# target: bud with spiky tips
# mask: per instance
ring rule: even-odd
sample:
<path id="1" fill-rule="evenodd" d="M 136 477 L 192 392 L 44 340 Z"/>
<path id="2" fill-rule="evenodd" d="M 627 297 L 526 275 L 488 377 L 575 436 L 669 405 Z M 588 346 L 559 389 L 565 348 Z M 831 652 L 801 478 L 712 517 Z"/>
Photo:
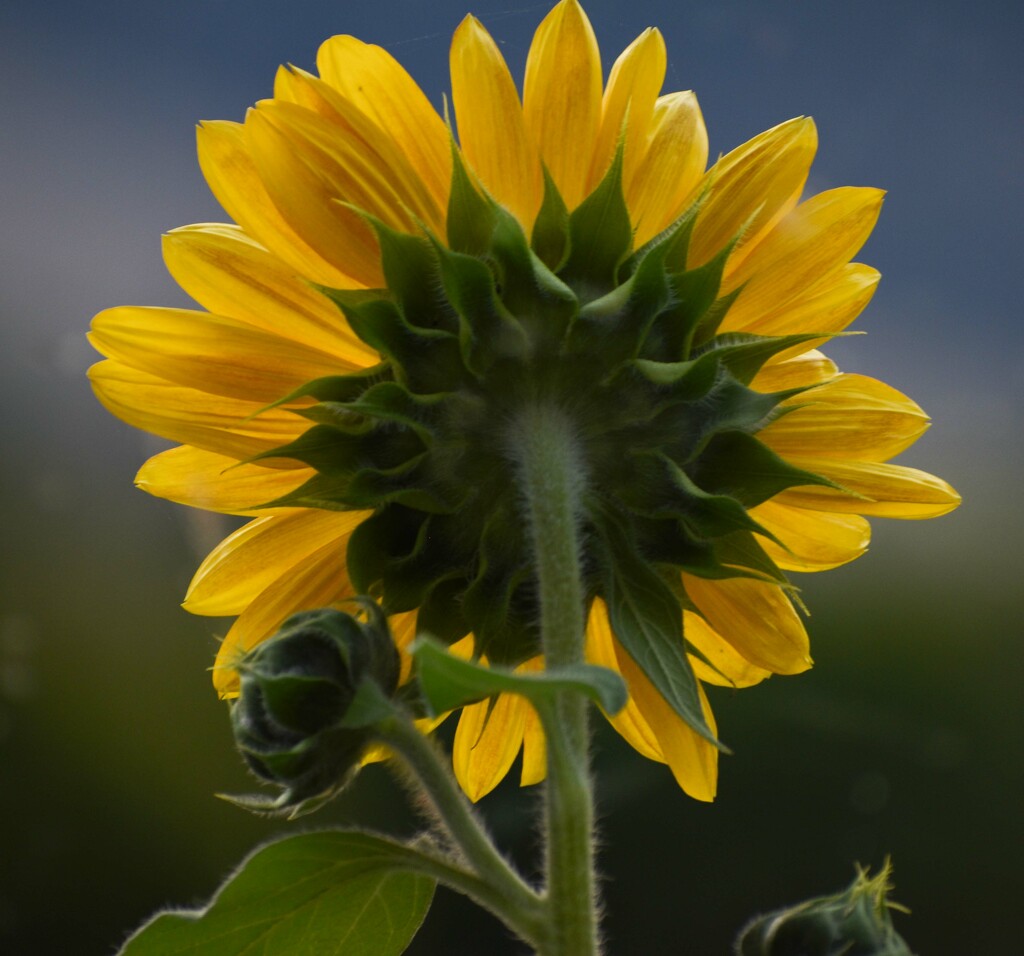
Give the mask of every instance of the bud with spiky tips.
<path id="1" fill-rule="evenodd" d="M 818 898 L 758 917 L 745 928 L 736 943 L 736 956 L 914 956 L 892 925 L 889 910 L 902 908 L 886 899 L 891 888 L 891 864 L 887 861 L 882 870 L 875 877 L 869 877 L 867 870 L 858 868 L 857 876 L 845 891 L 832 896 Z"/>
<path id="2" fill-rule="evenodd" d="M 350 779 L 372 737 L 372 719 L 367 717 L 366 703 L 392 696 L 398 684 L 399 659 L 384 617 L 377 605 L 368 600 L 362 602 L 363 619 L 331 608 L 294 614 L 273 637 L 249 652 L 237 665 L 241 680 L 241 695 L 231 705 L 231 720 L 237 746 L 254 774 L 283 788 L 278 798 L 244 797 L 228 798 L 250 809 L 296 815 L 313 810 L 339 791 Z"/>

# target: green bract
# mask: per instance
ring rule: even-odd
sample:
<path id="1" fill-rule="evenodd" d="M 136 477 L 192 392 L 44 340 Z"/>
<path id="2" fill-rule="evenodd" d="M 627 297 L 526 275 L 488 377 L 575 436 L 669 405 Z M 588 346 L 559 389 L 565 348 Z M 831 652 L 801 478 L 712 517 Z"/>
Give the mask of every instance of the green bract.
<path id="1" fill-rule="evenodd" d="M 370 740 L 370 725 L 383 714 L 379 702 L 395 692 L 399 675 L 399 659 L 382 613 L 371 601 L 363 601 L 366 622 L 333 608 L 302 612 L 287 619 L 276 634 L 247 654 L 237 665 L 241 684 L 239 698 L 232 703 L 231 718 L 237 746 L 251 769 L 258 776 L 283 788 L 278 798 L 234 797 L 228 798 L 251 809 L 288 812 L 292 815 L 314 809 L 340 789 L 352 774 Z"/>
<path id="2" fill-rule="evenodd" d="M 535 585 L 516 477 L 518 423 L 529 408 L 552 407 L 571 425 L 582 493 L 583 570 L 588 598 L 604 597 L 616 634 L 662 694 L 690 724 L 707 734 L 682 636 L 682 609 L 689 607 L 678 572 L 713 578 L 748 576 L 785 584 L 785 578 L 754 538 L 767 533 L 745 510 L 789 487 L 829 482 L 786 463 L 755 437 L 795 391 L 762 394 L 748 384 L 768 358 L 816 336 L 767 337 L 717 332 L 735 294 L 719 296 L 722 270 L 731 246 L 699 268 L 687 268 L 687 248 L 700 200 L 664 233 L 636 251 L 621 185 L 621 151 L 599 187 L 570 215 L 550 179 L 532 237 L 472 180 L 456 152 L 446 237 L 401 234 L 367 216 L 379 239 L 387 289 L 370 291 L 322 290 L 338 304 L 355 333 L 383 356 L 380 364 L 365 371 L 311 381 L 283 401 L 309 396 L 317 402 L 299 412 L 314 423 L 298 440 L 259 456 L 297 458 L 318 472 L 304 486 L 269 504 L 374 511 L 352 534 L 346 562 L 354 588 L 379 598 L 387 615 L 418 609 L 418 629 L 451 643 L 472 631 L 476 653 L 512 666 L 540 653 Z"/>
<path id="3" fill-rule="evenodd" d="M 886 900 L 890 885 L 891 866 L 888 861 L 876 877 L 869 877 L 866 871 L 860 871 L 846 890 L 833 896 L 819 898 L 757 918 L 747 926 L 736 943 L 736 956 L 913 956 L 910 949 L 892 926 L 890 908 L 902 908 Z"/>

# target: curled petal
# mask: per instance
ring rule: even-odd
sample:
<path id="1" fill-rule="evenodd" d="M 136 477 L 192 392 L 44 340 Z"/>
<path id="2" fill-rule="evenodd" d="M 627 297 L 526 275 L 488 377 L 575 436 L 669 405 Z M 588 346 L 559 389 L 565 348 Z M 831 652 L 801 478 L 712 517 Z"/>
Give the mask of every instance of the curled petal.
<path id="1" fill-rule="evenodd" d="M 705 182 L 709 188 L 708 198 L 699 215 L 689 249 L 689 266 L 696 266 L 708 261 L 739 236 L 727 267 L 740 264 L 745 254 L 795 205 L 801 193 L 817 148 L 816 128 L 809 118 L 799 117 L 768 130 L 734 150 L 718 161 L 706 174 Z"/>
<path id="2" fill-rule="evenodd" d="M 244 653 L 274 634 L 288 616 L 302 610 L 330 606 L 354 595 L 342 558 L 337 552 L 336 543 L 332 541 L 315 551 L 262 591 L 236 620 L 221 645 L 215 663 L 213 675 L 215 687 L 222 698 L 237 696 L 239 681 L 235 665 Z"/>
<path id="3" fill-rule="evenodd" d="M 639 246 L 651 239 L 674 221 L 682 213 L 686 200 L 692 195 L 704 172 L 708 151 L 708 139 L 702 115 L 694 94 L 688 91 L 661 96 L 656 103 L 648 135 L 646 150 L 625 182 L 625 193 L 636 235 L 635 244 Z"/>
<path id="4" fill-rule="evenodd" d="M 91 367 L 89 375 L 95 394 L 107 410 L 133 426 L 171 440 L 241 460 L 250 458 L 297 439 L 307 426 L 303 419 L 281 409 L 262 410 L 262 404 L 217 396 L 171 383 L 152 374 L 134 369 L 114 360 L 107 360 Z"/>
<path id="5" fill-rule="evenodd" d="M 314 470 L 292 460 L 293 468 L 268 467 L 258 464 L 239 464 L 235 458 L 183 444 L 154 456 L 142 466 L 135 479 L 136 486 L 152 495 L 193 507 L 221 513 L 251 516 L 263 504 L 292 492 L 315 474 Z"/>
<path id="6" fill-rule="evenodd" d="M 884 461 L 895 456 L 917 440 L 929 426 L 930 420 L 917 404 L 895 389 L 875 379 L 863 375 L 845 374 L 787 401 L 782 407 L 793 406 L 790 411 L 758 433 L 758 438 L 783 457 L 814 457 L 876 461 Z"/>
<path id="7" fill-rule="evenodd" d="M 289 511 L 256 518 L 224 539 L 204 560 L 191 581 L 183 606 L 192 613 L 213 616 L 239 615 L 264 590 L 280 578 L 285 577 L 310 554 L 333 542 L 338 560 L 343 560 L 347 538 L 358 524 L 368 516 L 370 512 L 342 512 L 311 510 Z"/>
<path id="8" fill-rule="evenodd" d="M 524 698 L 509 694 L 501 694 L 494 700 L 486 700 L 463 708 L 453 744 L 453 768 L 457 779 L 469 799 L 475 802 L 491 791 L 506 776 L 523 744 L 527 712 L 531 708 Z"/>
<path id="9" fill-rule="evenodd" d="M 839 461 L 822 458 L 789 458 L 790 462 L 797 467 L 822 475 L 839 485 L 840 489 L 808 486 L 786 490 L 773 499 L 776 503 L 816 510 L 905 519 L 922 519 L 940 516 L 954 510 L 960 503 L 960 496 L 947 482 L 931 474 L 909 467 L 871 462 Z"/>
<path id="10" fill-rule="evenodd" d="M 229 318 L 194 311 L 153 307 L 119 307 L 100 313 L 93 321 L 89 341 L 102 354 L 141 371 L 156 375 L 176 384 L 213 394 L 267 405 L 294 391 L 307 381 L 349 370 L 330 355 Z"/>
<path id="11" fill-rule="evenodd" d="M 750 515 L 767 530 L 773 533 L 784 547 L 764 538 L 760 539 L 761 546 L 782 570 L 809 572 L 831 569 L 854 560 L 866 551 L 870 540 L 870 527 L 867 521 L 859 515 L 812 511 L 779 503 L 777 497 L 751 509 Z"/>
<path id="12" fill-rule="evenodd" d="M 390 134 L 425 184 L 441 209 L 446 209 L 451 176 L 451 155 L 448 132 L 439 115 L 407 71 L 384 48 L 343 35 L 330 38 L 322 44 L 317 55 L 317 67 L 322 79 Z"/>
<path id="13" fill-rule="evenodd" d="M 283 216 L 271 198 L 258 172 L 246 140 L 245 128 L 241 124 L 224 121 L 206 121 L 197 128 L 197 143 L 200 166 L 212 192 L 226 212 L 251 236 L 299 274 L 329 287 L 340 288 L 355 288 L 361 285 L 352 275 L 329 262 L 304 239 Z"/>
<path id="14" fill-rule="evenodd" d="M 713 629 L 746 659 L 758 667 L 778 674 L 794 674 L 807 670 L 812 664 L 806 632 L 784 592 L 776 585 L 752 579 L 732 578 L 721 580 L 707 580 L 684 573 L 682 577 L 687 594 Z"/>
<path id="15" fill-rule="evenodd" d="M 164 261 L 172 276 L 187 293 L 208 311 L 226 316 L 330 354 L 340 363 L 354 369 L 376 364 L 379 357 L 355 337 L 337 306 L 277 257 L 258 244 L 237 226 L 221 224 L 199 224 L 173 230 L 163 237 Z"/>

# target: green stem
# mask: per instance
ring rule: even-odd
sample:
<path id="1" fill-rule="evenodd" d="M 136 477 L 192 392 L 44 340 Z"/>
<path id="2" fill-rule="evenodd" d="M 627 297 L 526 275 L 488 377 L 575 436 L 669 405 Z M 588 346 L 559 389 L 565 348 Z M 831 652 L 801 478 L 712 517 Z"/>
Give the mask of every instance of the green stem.
<path id="1" fill-rule="evenodd" d="M 404 713 L 396 713 L 376 725 L 376 735 L 400 757 L 420 783 L 445 831 L 473 872 L 469 874 L 457 867 L 451 867 L 447 878 L 437 875 L 455 889 L 465 892 L 494 913 L 527 942 L 535 946 L 543 933 L 543 914 L 540 897 L 515 871 L 496 848 L 470 804 L 462 793 L 432 741 L 427 738 Z M 437 865 L 444 865 L 438 858 L 432 857 Z"/>
<path id="2" fill-rule="evenodd" d="M 572 426 L 559 409 L 536 404 L 520 417 L 514 439 L 539 588 L 541 636 L 546 668 L 584 663 L 585 607 L 580 561 L 580 498 L 585 481 Z M 541 953 L 545 956 L 597 956 L 599 949 L 594 871 L 593 805 L 588 752 L 587 701 L 579 693 L 561 692 L 554 703 L 540 714 L 548 743 L 548 781 L 545 789 L 546 889 L 550 922 Z"/>

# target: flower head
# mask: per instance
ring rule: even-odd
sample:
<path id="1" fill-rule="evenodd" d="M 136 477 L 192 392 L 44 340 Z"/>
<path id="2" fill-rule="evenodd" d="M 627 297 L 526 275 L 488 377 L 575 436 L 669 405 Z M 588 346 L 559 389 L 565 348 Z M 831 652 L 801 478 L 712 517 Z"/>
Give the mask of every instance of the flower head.
<path id="1" fill-rule="evenodd" d="M 703 683 L 741 687 L 810 667 L 808 643 L 785 571 L 818 571 L 851 561 L 867 549 L 867 516 L 926 518 L 950 511 L 960 500 L 944 481 L 887 461 L 920 437 L 928 418 L 910 399 L 875 379 L 840 372 L 816 347 L 845 329 L 871 299 L 879 273 L 851 260 L 871 232 L 882 203 L 879 190 L 847 187 L 801 199 L 817 139 L 810 119 L 792 119 L 756 137 L 705 169 L 708 137 L 693 93 L 660 94 L 667 60 L 661 34 L 648 29 L 618 57 L 605 84 L 591 25 L 576 0 L 562 0 L 541 23 L 530 50 L 521 98 L 494 41 L 472 16 L 458 26 L 450 54 L 457 141 L 407 73 L 383 50 L 346 36 L 328 39 L 318 54 L 319 78 L 294 68 L 279 70 L 273 97 L 250 110 L 243 123 L 205 122 L 199 129 L 199 160 L 210 187 L 236 225 L 193 225 L 169 233 L 163 250 L 170 273 L 206 311 L 119 307 L 96 317 L 91 341 L 108 358 L 91 371 L 99 400 L 129 423 L 182 444 L 147 461 L 136 480 L 148 492 L 189 505 L 254 518 L 215 549 L 194 577 L 184 606 L 198 614 L 238 616 L 221 647 L 214 683 L 225 697 L 238 693 L 237 661 L 293 613 L 368 592 L 381 599 L 400 649 L 421 629 L 506 665 L 539 668 L 536 596 L 508 441 L 523 408 L 542 402 L 569 420 L 582 464 L 589 657 L 626 678 L 631 702 L 611 723 L 639 752 L 668 764 L 684 789 L 701 800 L 714 797 L 717 753 Z M 524 784 L 543 776 L 543 735 L 525 701 L 505 696 L 463 709 L 455 742 L 455 773 L 474 800 L 500 781 L 522 748 Z M 674 689 L 689 686 L 699 719 L 686 719 Z"/>

